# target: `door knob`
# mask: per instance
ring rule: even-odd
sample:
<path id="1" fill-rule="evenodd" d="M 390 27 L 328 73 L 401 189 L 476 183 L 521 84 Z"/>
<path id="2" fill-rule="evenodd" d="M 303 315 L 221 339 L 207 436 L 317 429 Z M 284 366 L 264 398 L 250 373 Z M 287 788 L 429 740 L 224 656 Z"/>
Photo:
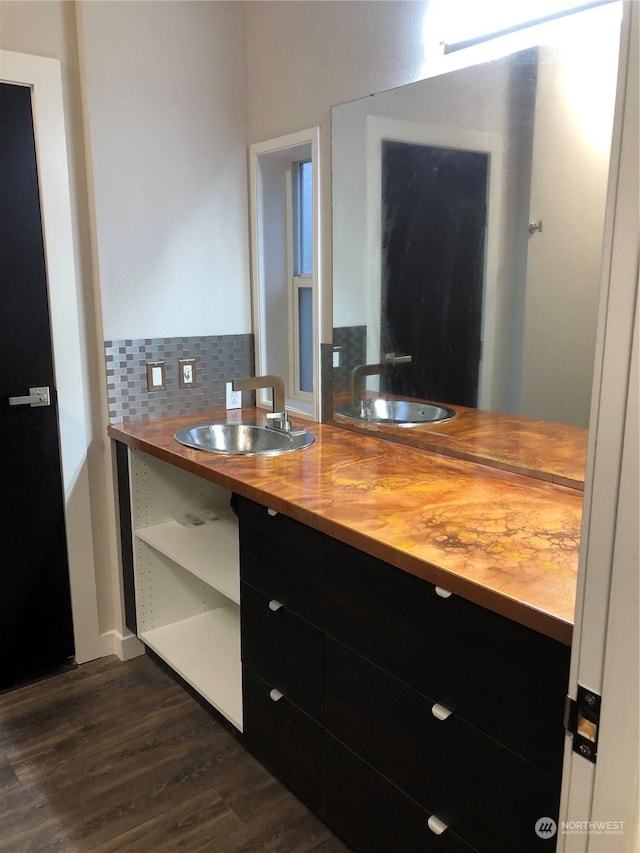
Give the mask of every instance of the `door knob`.
<path id="1" fill-rule="evenodd" d="M 50 406 L 50 390 L 48 386 L 29 387 L 29 395 L 8 397 L 9 406 L 24 406 L 28 405 L 31 407 Z"/>

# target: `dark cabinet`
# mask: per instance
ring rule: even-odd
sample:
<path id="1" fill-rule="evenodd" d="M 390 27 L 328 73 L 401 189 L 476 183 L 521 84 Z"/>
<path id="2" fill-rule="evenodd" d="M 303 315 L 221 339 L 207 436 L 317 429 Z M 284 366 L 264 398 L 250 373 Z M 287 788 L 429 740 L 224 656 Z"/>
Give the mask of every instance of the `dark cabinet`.
<path id="1" fill-rule="evenodd" d="M 509 747 L 545 772 L 559 779 L 561 774 L 564 700 L 567 688 L 570 648 L 454 595 L 450 595 L 431 584 L 339 542 L 326 539 L 326 631 L 352 649 L 452 711 L 462 719 Z"/>
<path id="2" fill-rule="evenodd" d="M 322 803 L 324 763 L 324 737 L 321 725 L 304 713 L 285 695 L 278 695 L 277 689 L 266 683 L 252 673 L 247 667 L 243 667 L 244 725 L 245 742 L 249 749 L 286 785 L 306 804 L 318 813 L 322 813 Z"/>
<path id="3" fill-rule="evenodd" d="M 244 666 L 257 673 L 267 682 L 275 686 L 300 708 L 318 721 L 322 721 L 324 648 L 324 634 L 317 628 L 293 613 L 276 599 L 268 598 L 242 582 L 241 587 L 241 653 Z"/>
<path id="4" fill-rule="evenodd" d="M 469 839 L 481 850 L 539 850 L 545 845 L 533 830 L 538 817 L 557 814 L 559 805 L 559 787 L 556 781 L 437 703 L 332 639 L 326 638 L 325 724 L 327 730 L 415 801 L 428 809 L 461 837 Z"/>
<path id="5" fill-rule="evenodd" d="M 355 850 L 365 853 L 462 853 L 473 853 L 474 849 L 449 829 L 437 836 L 429 826 L 430 814 L 415 801 L 390 782 L 337 739 L 327 734 L 325 743 L 326 777 L 325 809 L 324 816 L 327 824 Z M 492 848 L 490 853 L 497 853 L 498 848 Z"/>
<path id="6" fill-rule="evenodd" d="M 395 851 L 536 851 L 554 844 L 535 835 L 537 819 L 558 816 L 563 738 L 563 703 L 568 677 L 569 649 L 558 643 L 294 521 L 239 498 L 243 677 L 245 733 L 248 745 L 287 785 L 355 849 L 364 853 Z"/>
<path id="7" fill-rule="evenodd" d="M 239 497 L 237 503 L 239 521 L 241 576 L 243 581 L 282 603 L 291 611 L 319 627 L 324 626 L 324 566 L 323 549 L 326 538 L 321 534 L 279 513 L 274 513 L 268 508 Z"/>
<path id="8" fill-rule="evenodd" d="M 307 805 L 319 814 L 323 813 L 324 746 L 323 717 L 324 682 L 324 570 L 322 554 L 323 537 L 295 521 L 245 499 L 237 498 L 236 503 L 239 518 L 241 593 L 241 642 L 244 740 L 250 750 Z"/>

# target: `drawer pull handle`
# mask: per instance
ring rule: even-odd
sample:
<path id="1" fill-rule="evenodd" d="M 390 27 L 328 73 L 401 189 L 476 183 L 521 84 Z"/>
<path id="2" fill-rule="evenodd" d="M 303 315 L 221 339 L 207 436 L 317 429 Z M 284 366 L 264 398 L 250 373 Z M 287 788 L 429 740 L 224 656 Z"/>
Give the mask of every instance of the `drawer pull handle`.
<path id="1" fill-rule="evenodd" d="M 437 719 L 441 721 L 445 720 L 451 715 L 452 711 L 448 709 L 444 706 L 439 704 L 434 704 L 431 709 L 433 716 Z"/>
<path id="2" fill-rule="evenodd" d="M 449 598 L 452 594 L 451 592 L 441 587 L 437 586 L 436 585 L 435 590 L 435 591 L 438 596 L 442 598 Z"/>
<path id="3" fill-rule="evenodd" d="M 267 511 L 268 515 L 272 517 L 274 517 L 278 515 L 278 511 L 274 510 L 275 509 L 268 508 Z"/>
<path id="4" fill-rule="evenodd" d="M 284 694 L 275 688 L 273 688 L 270 692 L 269 694 L 270 698 L 273 702 L 277 702 L 283 698 Z"/>
<path id="5" fill-rule="evenodd" d="M 277 600 L 274 599 L 269 601 L 268 605 L 269 609 L 273 612 L 276 612 L 283 607 L 283 604 Z"/>
<path id="6" fill-rule="evenodd" d="M 427 824 L 430 830 L 436 835 L 441 835 L 448 827 L 444 822 L 434 815 L 431 815 L 428 819 Z"/>

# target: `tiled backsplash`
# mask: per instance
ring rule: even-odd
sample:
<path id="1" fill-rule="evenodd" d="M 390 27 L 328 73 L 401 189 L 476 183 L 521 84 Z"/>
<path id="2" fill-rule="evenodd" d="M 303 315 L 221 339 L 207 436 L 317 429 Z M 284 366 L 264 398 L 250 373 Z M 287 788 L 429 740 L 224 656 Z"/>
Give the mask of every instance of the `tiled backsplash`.
<path id="1" fill-rule="evenodd" d="M 204 413 L 225 406 L 225 383 L 232 379 L 252 375 L 254 370 L 254 343 L 252 334 L 193 337 L 113 340 L 105 343 L 109 422 L 128 420 L 152 420 L 168 415 Z M 165 361 L 166 391 L 147 391 L 146 364 L 150 361 Z M 178 359 L 195 359 L 195 384 L 188 388 L 179 388 Z"/>
<path id="2" fill-rule="evenodd" d="M 333 327 L 333 347 L 338 349 L 340 356 L 340 366 L 333 369 L 333 389 L 336 394 L 347 392 L 350 388 L 351 372 L 355 366 L 366 363 L 367 326 Z"/>

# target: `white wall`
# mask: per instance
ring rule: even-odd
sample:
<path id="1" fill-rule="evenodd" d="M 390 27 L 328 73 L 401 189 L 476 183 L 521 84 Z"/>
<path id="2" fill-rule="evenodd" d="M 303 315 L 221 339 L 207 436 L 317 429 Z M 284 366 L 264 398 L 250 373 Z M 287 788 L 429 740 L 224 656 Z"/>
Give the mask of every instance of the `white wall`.
<path id="1" fill-rule="evenodd" d="M 247 107 L 249 142 L 256 143 L 315 126 L 320 126 L 322 219 L 323 241 L 321 262 L 323 271 L 322 342 L 332 341 L 331 286 L 332 253 L 331 242 L 331 141 L 330 108 L 335 105 L 423 78 L 424 56 L 422 25 L 428 4 L 427 0 L 366 2 L 309 0 L 298 2 L 259 0 L 245 4 L 247 65 Z"/>
<path id="2" fill-rule="evenodd" d="M 99 624 L 103 634 L 114 626 L 114 597 L 113 568 L 117 563 L 114 530 L 109 528 L 108 515 L 113 500 L 107 482 L 110 465 L 102 438 L 105 431 L 106 417 L 103 405 L 104 366 L 98 354 L 99 333 L 96 327 L 96 317 L 91 266 L 85 160 L 83 140 L 75 13 L 74 3 L 47 0 L 47 2 L 0 2 L 0 47 L 6 50 L 58 59 L 61 63 L 75 267 L 80 286 L 77 298 L 83 381 L 75 387 L 76 397 L 68 403 L 76 413 L 81 409 L 89 430 L 83 442 L 83 452 L 86 456 L 86 473 L 90 489 L 91 531 L 85 527 L 87 543 L 93 541 Z M 67 513 L 75 511 L 67 501 Z"/>
<path id="3" fill-rule="evenodd" d="M 601 275 L 601 257 L 618 58 L 620 11 L 615 5 L 596 9 L 565 25 L 562 51 L 557 54 L 544 48 L 541 52 L 533 154 L 533 175 L 530 220 L 543 222 L 543 231 L 529 240 L 525 318 L 522 347 L 521 414 L 530 417 L 588 427 Z"/>
<path id="4" fill-rule="evenodd" d="M 248 259 L 244 29 L 242 4 L 230 2 L 99 2 L 82 2 L 79 31 L 84 68 L 84 107 L 88 126 L 95 211 L 98 271 L 105 339 L 234 334 L 251 332 Z"/>

